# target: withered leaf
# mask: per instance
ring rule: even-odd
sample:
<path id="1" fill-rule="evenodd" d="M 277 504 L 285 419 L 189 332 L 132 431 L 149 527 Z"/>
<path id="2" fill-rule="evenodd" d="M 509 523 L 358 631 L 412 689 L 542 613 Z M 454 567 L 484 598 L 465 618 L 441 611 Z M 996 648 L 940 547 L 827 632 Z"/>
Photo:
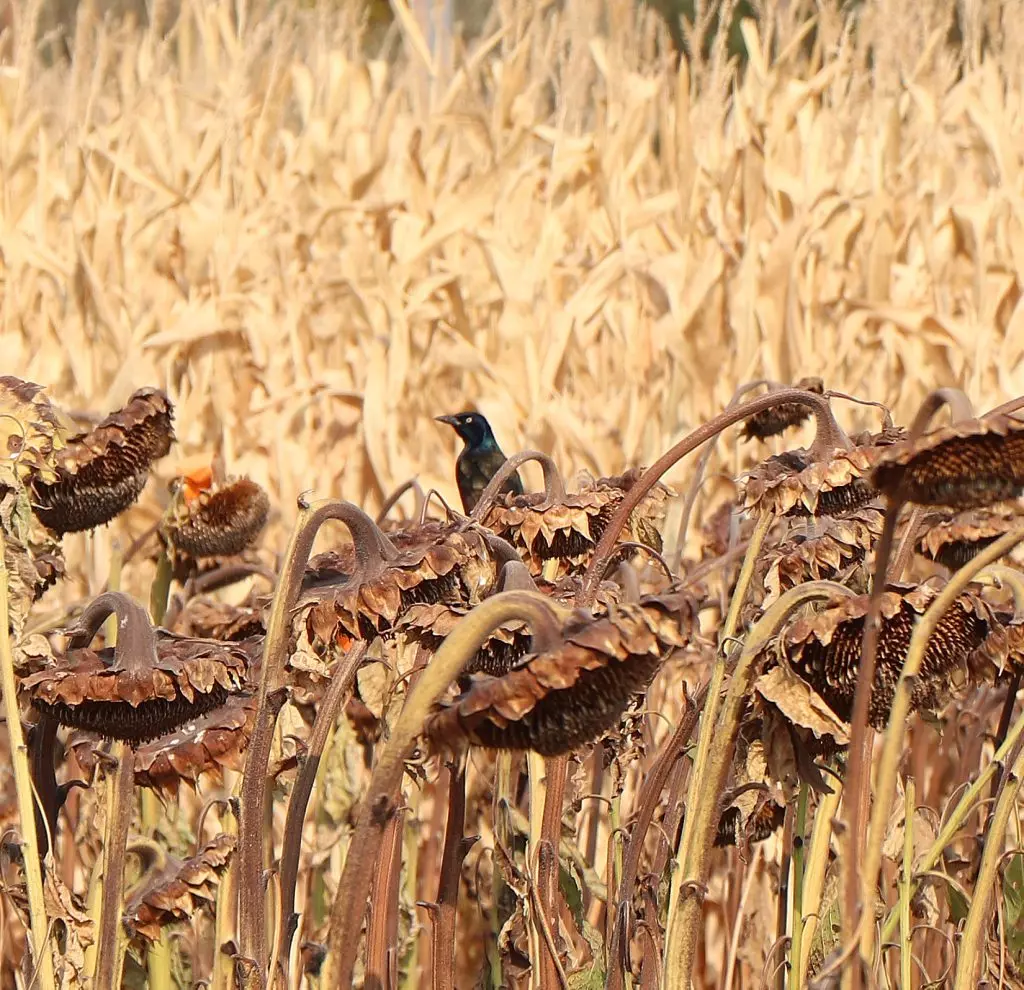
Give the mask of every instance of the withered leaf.
<path id="1" fill-rule="evenodd" d="M 125 924 L 131 933 L 152 942 L 159 939 L 162 927 L 189 920 L 202 909 L 212 909 L 221 877 L 235 849 L 236 840 L 233 835 L 221 834 L 209 842 L 193 857 L 183 862 L 169 856 L 166 865 L 154 875 L 149 877 L 133 891 L 126 904 L 124 915 Z"/>
<path id="2" fill-rule="evenodd" d="M 782 666 L 774 666 L 755 681 L 754 690 L 775 706 L 791 723 L 810 730 L 818 739 L 829 735 L 837 744 L 844 745 L 849 742 L 848 727 L 813 689 L 809 683 Z"/>

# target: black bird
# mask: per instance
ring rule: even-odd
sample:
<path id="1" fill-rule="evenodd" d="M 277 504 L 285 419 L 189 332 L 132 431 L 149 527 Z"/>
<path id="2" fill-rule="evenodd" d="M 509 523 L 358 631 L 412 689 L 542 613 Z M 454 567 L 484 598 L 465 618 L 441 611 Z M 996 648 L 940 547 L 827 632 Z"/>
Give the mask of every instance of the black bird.
<path id="1" fill-rule="evenodd" d="M 454 415 L 438 416 L 435 420 L 451 425 L 462 439 L 465 445 L 456 462 L 456 478 L 465 514 L 471 513 L 488 483 L 507 460 L 501 450 L 485 417 L 476 412 L 464 412 Z M 520 495 L 525 492 L 518 473 L 513 473 L 502 488 L 502 492 L 509 492 Z"/>

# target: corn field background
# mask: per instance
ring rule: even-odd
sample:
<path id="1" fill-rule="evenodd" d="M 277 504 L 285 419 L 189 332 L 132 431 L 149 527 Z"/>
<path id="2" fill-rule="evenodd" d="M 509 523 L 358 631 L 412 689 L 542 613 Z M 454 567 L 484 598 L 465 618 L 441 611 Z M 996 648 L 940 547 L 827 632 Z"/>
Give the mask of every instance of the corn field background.
<path id="1" fill-rule="evenodd" d="M 49 630 L 116 579 L 121 589 L 148 603 L 153 561 L 140 552 L 120 570 L 122 555 L 160 519 L 171 498 L 167 483 L 216 459 L 265 488 L 273 508 L 261 544 L 268 569 L 279 567 L 302 492 L 346 499 L 375 516 L 389 493 L 410 477 L 458 506 L 454 467 L 459 444 L 433 417 L 474 407 L 488 418 L 505 452 L 540 449 L 566 474 L 614 475 L 654 459 L 725 406 L 743 382 L 820 376 L 828 388 L 884 403 L 905 424 L 932 388 L 957 386 L 983 411 L 1024 391 L 1024 1 L 870 0 L 851 12 L 832 0 L 756 2 L 730 33 L 713 31 L 712 17 L 731 23 L 735 7 L 696 8 L 685 57 L 678 60 L 661 11 L 618 0 L 498 0 L 444 62 L 433 57 L 404 0 L 383 23 L 341 3 L 152 2 L 144 26 L 82 1 L 57 55 L 43 3 L 13 4 L 0 52 L 0 372 L 45 385 L 51 398 L 86 426 L 144 384 L 163 388 L 173 403 L 177 442 L 135 505 L 107 527 L 63 539 L 68 579 L 34 608 L 30 630 Z M 695 692 L 702 670 L 674 667 L 651 688 L 642 755 L 620 782 L 588 762 L 571 765 L 565 824 L 582 837 L 566 915 L 575 918 L 573 988 L 604 986 L 602 901 L 615 870 L 615 816 L 633 806 L 647 763 L 682 713 L 680 683 Z M 781 987 L 776 922 L 788 827 L 751 848 L 719 850 L 707 896 L 694 987 Z M 374 746 L 342 719 L 304 835 L 301 895 L 310 906 L 295 952 L 320 941 Z M 364 986 L 430 986 L 429 915 L 415 902 L 433 899 L 447 798 L 446 772 L 430 766 L 410 802 L 399 843 L 419 852 L 400 879 L 402 961 L 357 976 Z M 964 724 L 939 743 L 914 721 L 906 754 L 925 813 L 911 830 L 914 848 L 933 842 L 948 796 L 990 753 L 1002 697 L 987 688 L 959 714 Z M 463 869 L 455 987 L 483 986 L 490 918 L 474 902 L 496 868 L 486 783 L 493 759 L 471 759 L 466 834 L 481 834 Z M 910 987 L 952 986 L 952 901 L 967 894 L 952 880 L 955 896 L 928 892 Z M 183 855 L 196 846 L 198 810 L 234 785 L 232 773 L 169 811 L 143 805 L 136 826 Z M 101 800 L 73 792 L 62 840 L 63 882 L 84 896 L 98 844 L 87 823 Z M 990 950 L 989 985 L 1020 986 L 1024 872 L 1000 896 L 1004 958 Z M 716 447 L 697 508 L 712 507 L 763 454 L 752 443 Z M 173 949 L 174 984 L 189 987 L 216 955 L 208 919 Z M 3 986 L 25 985 L 11 964 L 25 937 L 4 900 Z M 879 410 L 837 401 L 837 415 L 849 432 L 879 427 Z M 643 932 L 625 952 L 635 986 L 659 986 L 659 972 L 641 967 Z M 677 498 L 668 506 L 664 556 L 700 550 L 672 543 L 683 507 Z M 147 986 L 145 956 L 129 958 L 124 985 Z M 677 464 L 664 479 L 681 493 L 693 475 L 693 460 Z M 5 827 L 17 824 L 9 773 L 0 809 Z M 1024 810 L 1015 804 L 1007 853 L 1018 845 Z M 229 814 L 215 807 L 203 826 L 213 835 Z M 383 696 L 369 673 L 359 682 L 364 699 Z M 286 760 L 292 721 L 284 727 L 274 758 Z M 256 578 L 228 592 L 234 603 L 263 582 Z M 880 968 L 898 988 L 902 970 L 894 958 Z M 903 849 L 895 848 L 884 869 L 894 878 Z M 542 472 L 530 463 L 523 474 L 539 490 Z M 285 804 L 277 804 L 273 827 L 282 836 Z M 317 550 L 342 532 L 325 526 Z"/>

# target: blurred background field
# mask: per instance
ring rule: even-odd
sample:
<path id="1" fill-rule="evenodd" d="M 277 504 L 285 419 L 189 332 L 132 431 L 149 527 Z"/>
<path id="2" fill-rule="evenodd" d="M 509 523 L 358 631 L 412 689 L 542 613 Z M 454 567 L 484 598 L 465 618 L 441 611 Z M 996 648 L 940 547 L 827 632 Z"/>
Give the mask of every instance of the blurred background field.
<path id="1" fill-rule="evenodd" d="M 905 417 L 929 387 L 958 384 L 984 409 L 1024 390 L 1021 197 L 1023 4 L 872 1 L 850 22 L 836 3 L 766 2 L 748 19 L 698 6 L 688 58 L 678 64 L 663 15 L 625 0 L 501 1 L 457 28 L 450 67 L 433 65 L 411 17 L 339 4 L 152 2 L 140 27 L 91 0 L 77 6 L 19 3 L 0 78 L 0 338 L 4 370 L 45 384 L 68 409 L 105 413 L 141 383 L 165 387 L 176 404 L 179 445 L 161 468 L 168 475 L 222 447 L 230 470 L 251 473 L 290 517 L 297 493 L 311 488 L 373 506 L 410 475 L 452 499 L 455 438 L 432 417 L 475 405 L 489 417 L 505 450 L 539 446 L 565 466 L 609 473 L 652 458 L 752 378 L 821 375 L 829 387 L 871 394 Z M 158 484 L 123 521 L 132 536 L 156 517 Z M 851 425 L 874 423 L 878 416 L 850 407 Z"/>

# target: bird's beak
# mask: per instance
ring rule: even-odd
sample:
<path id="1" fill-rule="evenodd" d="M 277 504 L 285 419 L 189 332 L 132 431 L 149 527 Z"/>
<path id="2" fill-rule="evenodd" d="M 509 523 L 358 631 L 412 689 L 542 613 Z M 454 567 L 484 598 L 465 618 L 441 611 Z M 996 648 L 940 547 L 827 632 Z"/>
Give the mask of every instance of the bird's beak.
<path id="1" fill-rule="evenodd" d="M 455 427 L 458 425 L 458 421 L 456 417 L 451 415 L 436 416 L 434 420 Z"/>

